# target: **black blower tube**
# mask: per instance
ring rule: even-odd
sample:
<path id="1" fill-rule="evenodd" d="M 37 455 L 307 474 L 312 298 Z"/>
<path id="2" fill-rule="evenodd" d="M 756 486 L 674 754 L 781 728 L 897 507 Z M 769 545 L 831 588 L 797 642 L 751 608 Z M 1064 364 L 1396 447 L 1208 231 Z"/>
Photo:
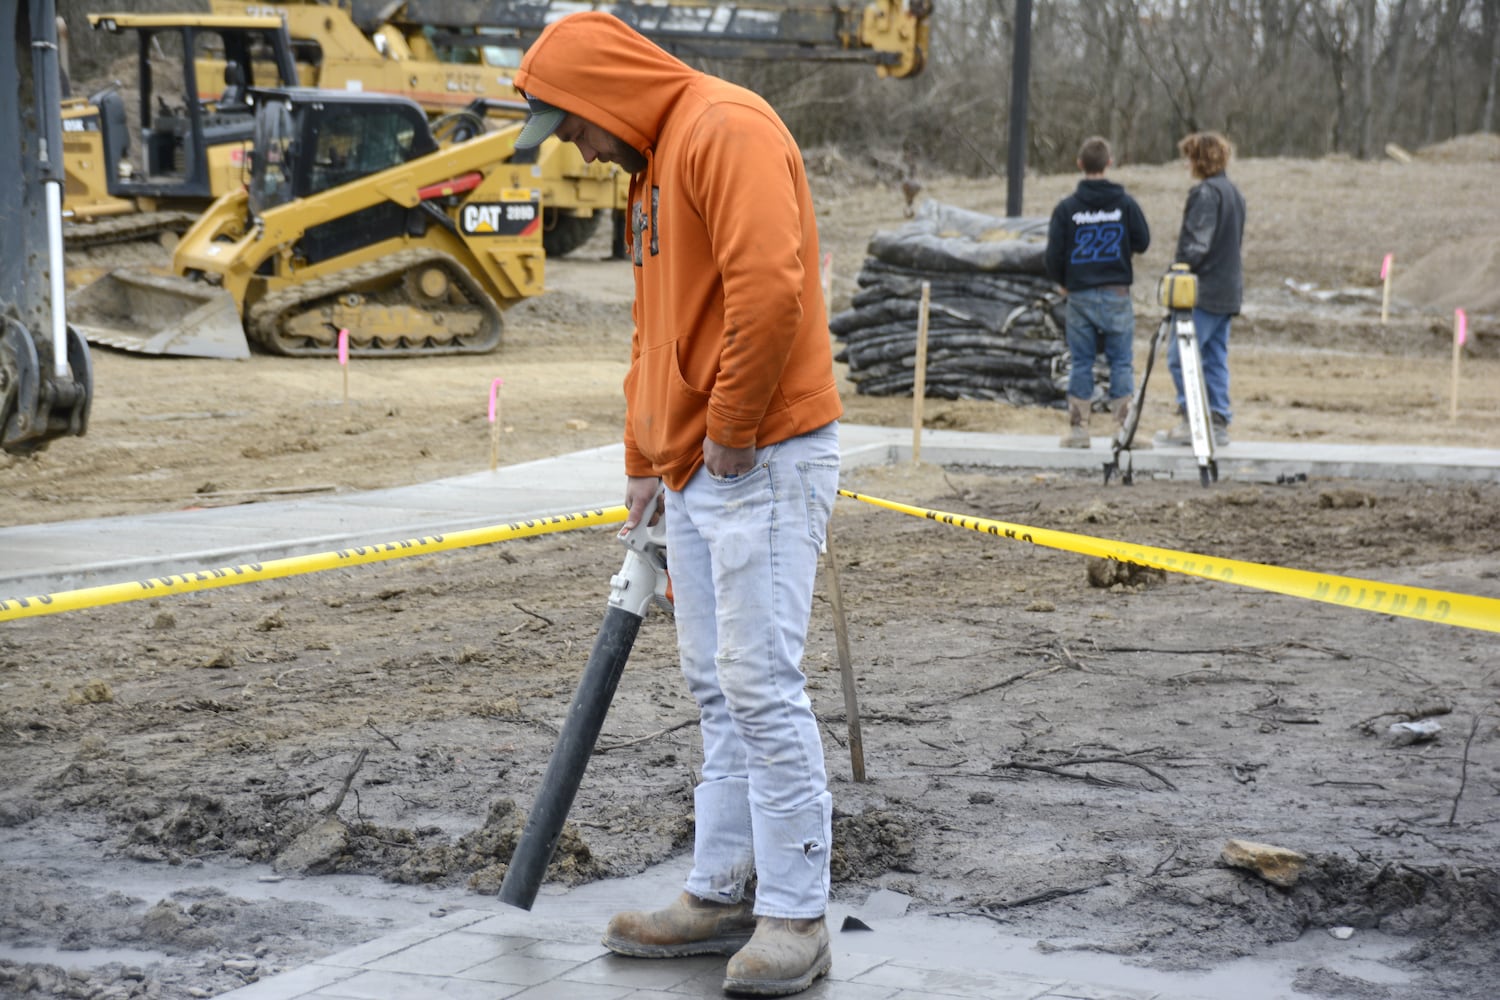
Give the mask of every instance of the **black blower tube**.
<path id="1" fill-rule="evenodd" d="M 608 609 L 572 701 L 532 809 L 499 891 L 500 901 L 529 911 L 544 877 L 642 621 L 642 616 L 612 605 Z"/>

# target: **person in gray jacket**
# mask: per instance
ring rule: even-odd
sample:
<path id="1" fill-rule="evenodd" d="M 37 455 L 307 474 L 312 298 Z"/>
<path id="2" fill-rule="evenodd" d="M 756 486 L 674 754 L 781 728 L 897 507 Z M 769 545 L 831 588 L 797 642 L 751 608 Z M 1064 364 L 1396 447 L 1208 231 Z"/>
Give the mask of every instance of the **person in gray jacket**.
<path id="1" fill-rule="evenodd" d="M 1231 319 L 1241 311 L 1243 288 L 1241 249 L 1247 209 L 1242 194 L 1226 175 L 1232 151 L 1229 141 L 1219 132 L 1199 132 L 1183 137 L 1178 147 L 1198 182 L 1188 193 L 1174 262 L 1187 264 L 1197 278 L 1197 302 L 1193 315 L 1216 446 L 1229 444 L 1228 427 L 1232 418 L 1228 356 Z M 1180 422 L 1175 429 L 1157 433 L 1158 444 L 1191 445 L 1191 433 L 1186 421 L 1184 384 L 1176 339 L 1169 346 L 1169 368 L 1175 385 Z"/>

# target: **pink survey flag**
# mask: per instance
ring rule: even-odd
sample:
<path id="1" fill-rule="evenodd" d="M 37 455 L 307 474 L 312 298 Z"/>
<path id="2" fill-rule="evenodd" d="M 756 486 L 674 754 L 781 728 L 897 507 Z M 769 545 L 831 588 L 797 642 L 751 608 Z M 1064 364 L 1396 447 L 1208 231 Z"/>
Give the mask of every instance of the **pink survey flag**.
<path id="1" fill-rule="evenodd" d="M 347 365 L 349 358 L 349 332 L 347 328 L 339 329 L 338 338 L 338 360 L 341 365 Z"/>
<path id="2" fill-rule="evenodd" d="M 1388 278 L 1393 260 L 1393 254 L 1387 253 L 1383 259 L 1380 274 L 1382 282 Z"/>
<path id="3" fill-rule="evenodd" d="M 498 377 L 492 380 L 489 395 L 488 419 L 491 424 L 495 423 L 497 416 L 497 404 L 498 390 L 503 384 L 503 379 Z"/>
<path id="4" fill-rule="evenodd" d="M 1461 307 L 1455 310 L 1455 335 L 1457 344 L 1461 346 L 1465 344 L 1467 331 L 1467 319 L 1465 311 Z"/>

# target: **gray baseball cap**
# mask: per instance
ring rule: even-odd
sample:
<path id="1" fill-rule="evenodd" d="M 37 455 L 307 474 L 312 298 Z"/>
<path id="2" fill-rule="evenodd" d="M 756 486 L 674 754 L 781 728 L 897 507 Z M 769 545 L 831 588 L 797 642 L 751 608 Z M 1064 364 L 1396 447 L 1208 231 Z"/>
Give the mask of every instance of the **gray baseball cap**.
<path id="1" fill-rule="evenodd" d="M 525 95 L 529 105 L 529 115 L 514 144 L 516 149 L 528 149 L 538 146 L 558 128 L 566 114 L 564 110 L 529 95 Z"/>

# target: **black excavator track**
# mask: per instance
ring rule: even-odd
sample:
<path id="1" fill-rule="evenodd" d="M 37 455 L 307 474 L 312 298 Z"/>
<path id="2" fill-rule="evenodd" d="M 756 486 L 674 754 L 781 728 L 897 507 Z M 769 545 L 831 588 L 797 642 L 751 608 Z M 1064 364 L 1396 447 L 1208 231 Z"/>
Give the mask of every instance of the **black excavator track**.
<path id="1" fill-rule="evenodd" d="M 77 249 L 150 239 L 175 242 L 176 238 L 187 231 L 198 218 L 198 214 L 176 211 L 160 211 L 111 217 L 93 221 L 68 223 L 63 229 L 65 245 L 70 249 Z"/>

